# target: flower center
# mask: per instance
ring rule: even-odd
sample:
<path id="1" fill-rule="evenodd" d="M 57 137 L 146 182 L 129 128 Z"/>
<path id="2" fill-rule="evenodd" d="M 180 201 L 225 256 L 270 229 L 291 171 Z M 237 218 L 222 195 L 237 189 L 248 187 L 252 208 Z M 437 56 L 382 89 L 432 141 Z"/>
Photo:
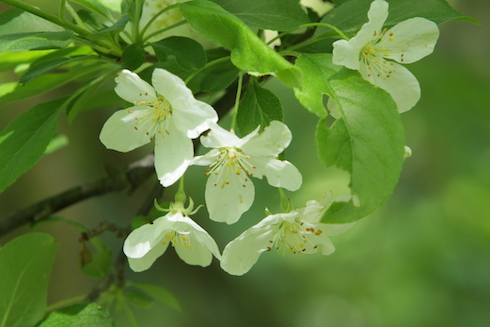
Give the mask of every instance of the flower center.
<path id="1" fill-rule="evenodd" d="M 282 222 L 278 232 L 274 235 L 272 240 L 270 240 L 271 246 L 267 248 L 267 251 L 271 251 L 274 247 L 278 252 L 282 249 L 284 254 L 288 251 L 292 252 L 293 254 L 305 252 L 306 250 L 306 246 L 312 241 L 307 237 L 312 234 L 318 235 L 322 234 L 323 231 L 319 229 L 316 229 L 308 224 L 309 227 L 306 226 L 304 222 L 296 221 L 296 219 L 293 223 L 286 221 Z M 318 245 L 315 245 L 311 248 L 316 249 Z"/>
<path id="2" fill-rule="evenodd" d="M 168 126 L 170 118 L 172 117 L 172 107 L 169 101 L 163 97 L 159 97 L 152 101 L 134 101 L 134 106 L 145 106 L 149 107 L 153 109 L 151 113 L 143 115 L 139 117 L 133 117 L 136 122 L 134 128 L 137 131 L 139 131 L 138 125 L 142 122 L 149 118 L 150 118 L 153 123 L 150 127 L 145 133 L 150 137 L 150 141 L 152 141 L 155 134 L 159 134 L 163 137 L 170 134 Z M 127 110 L 130 115 L 134 111 Z"/>
<path id="3" fill-rule="evenodd" d="M 189 235 L 187 234 L 182 234 L 175 231 L 172 231 L 165 234 L 165 238 L 167 238 L 171 243 L 173 247 L 175 247 L 180 244 L 191 250 L 192 246 Z M 166 242 L 162 242 L 162 244 L 166 244 Z"/>
<path id="4" fill-rule="evenodd" d="M 386 35 L 388 29 L 384 29 L 378 36 L 376 31 L 373 32 L 373 37 L 370 42 L 363 47 L 360 54 L 360 61 L 366 65 L 368 69 L 368 77 L 376 77 L 385 79 L 390 78 L 392 74 L 396 71 L 394 62 L 384 60 L 386 59 L 392 59 L 396 57 L 400 62 L 404 62 L 404 54 L 394 50 L 379 46 L 378 44 L 383 38 L 387 37 L 389 42 L 395 41 L 395 37 L 393 31 Z"/>
<path id="5" fill-rule="evenodd" d="M 216 161 L 207 168 L 209 171 L 204 175 L 208 176 L 214 174 L 218 176 L 218 178 L 214 186 L 219 186 L 223 188 L 230 183 L 231 178 L 238 179 L 243 187 L 246 187 L 246 183 L 248 182 L 248 175 L 253 176 L 253 169 L 257 168 L 249 163 L 250 156 L 247 155 L 239 149 L 234 147 L 228 147 L 220 149 L 220 153 L 217 157 Z"/>

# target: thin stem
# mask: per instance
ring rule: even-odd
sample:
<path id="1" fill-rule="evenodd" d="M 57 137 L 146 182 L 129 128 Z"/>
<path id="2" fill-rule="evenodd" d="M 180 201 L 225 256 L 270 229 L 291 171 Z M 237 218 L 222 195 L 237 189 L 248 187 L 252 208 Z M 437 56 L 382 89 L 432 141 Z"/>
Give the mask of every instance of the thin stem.
<path id="1" fill-rule="evenodd" d="M 132 326 L 137 327 L 138 327 L 138 325 L 133 313 L 130 308 L 127 304 L 126 301 L 123 296 L 122 291 L 119 295 L 119 302 L 121 305 L 126 315 L 129 319 L 131 323 Z"/>
<path id="2" fill-rule="evenodd" d="M 65 17 L 65 10 L 66 0 L 61 0 L 60 3 L 59 11 L 59 15 L 61 22 L 65 23 L 66 22 Z"/>
<path id="3" fill-rule="evenodd" d="M 194 77 L 199 73 L 210 67 L 219 63 L 224 62 L 230 59 L 230 56 L 226 56 L 207 63 L 200 69 L 195 71 L 186 78 L 185 83 L 188 84 L 190 80 Z"/>
<path id="4" fill-rule="evenodd" d="M 142 0 L 136 0 L 136 9 L 135 14 L 133 20 L 133 39 L 134 39 L 136 43 L 142 43 L 141 40 L 141 36 L 140 32 L 139 27 L 142 11 Z"/>
<path id="5" fill-rule="evenodd" d="M 333 30 L 340 36 L 344 39 L 349 40 L 349 38 L 340 30 L 336 27 L 332 25 L 325 23 L 310 23 L 308 24 L 304 24 L 297 27 L 296 29 L 288 31 L 278 34 L 278 36 L 274 37 L 274 38 L 267 42 L 267 44 L 271 44 L 272 43 L 276 40 L 292 32 L 293 31 L 298 29 L 311 27 L 320 26 L 329 28 Z"/>
<path id="6" fill-rule="evenodd" d="M 143 43 L 147 42 L 148 40 L 154 36 L 162 33 L 187 23 L 186 19 L 181 21 L 176 23 L 160 30 L 154 32 L 145 37 L 144 38 L 142 42 Z"/>
<path id="7" fill-rule="evenodd" d="M 63 22 L 55 16 L 45 11 L 38 8 L 17 0 L 2 0 L 3 3 L 13 6 L 28 12 L 42 18 L 47 20 L 57 25 L 64 27 L 69 30 L 72 30 L 82 36 L 86 36 L 90 34 L 89 32 L 68 21 Z"/>
<path id="8" fill-rule="evenodd" d="M 77 13 L 69 3 L 66 3 L 66 8 L 70 15 L 72 16 L 76 23 L 86 30 L 88 31 L 87 27 L 86 26 L 82 20 Z"/>
<path id="9" fill-rule="evenodd" d="M 59 308 L 60 308 L 83 301 L 85 297 L 85 295 L 81 295 L 73 298 L 62 300 L 53 304 L 52 304 L 46 308 L 46 312 L 54 311 L 55 310 Z"/>
<path id="10" fill-rule="evenodd" d="M 157 13 L 149 20 L 141 31 L 141 35 L 143 36 L 144 39 L 144 36 L 147 30 L 156 19 L 163 14 L 168 11 L 180 6 L 179 2 L 178 4 L 177 2 L 176 4 L 169 6 L 161 10 Z"/>
<path id="11" fill-rule="evenodd" d="M 243 79 L 243 73 L 241 72 L 238 77 L 238 85 L 236 94 L 234 110 L 231 126 L 231 130 L 233 130 L 235 129 L 238 112 L 239 105 L 241 94 Z"/>

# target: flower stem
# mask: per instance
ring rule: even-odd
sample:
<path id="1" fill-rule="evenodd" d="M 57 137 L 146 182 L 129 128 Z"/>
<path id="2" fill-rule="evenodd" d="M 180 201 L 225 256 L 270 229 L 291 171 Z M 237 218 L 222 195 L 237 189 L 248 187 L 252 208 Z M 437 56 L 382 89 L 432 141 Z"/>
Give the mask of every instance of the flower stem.
<path id="1" fill-rule="evenodd" d="M 233 131 L 235 129 L 238 111 L 241 93 L 242 89 L 243 78 L 243 74 L 241 71 L 238 77 L 238 83 L 235 101 L 234 110 L 231 126 L 231 131 Z"/>
<path id="2" fill-rule="evenodd" d="M 150 34 L 143 39 L 142 43 L 144 43 L 148 40 L 154 36 L 159 34 L 177 27 L 187 23 L 186 19 L 181 21 L 167 27 L 156 31 Z"/>
<path id="3" fill-rule="evenodd" d="M 180 4 L 178 3 L 176 3 L 161 10 L 156 14 L 149 20 L 141 31 L 141 34 L 142 36 L 145 40 L 149 38 L 144 38 L 146 32 L 153 22 L 160 16 L 166 12 L 180 6 Z"/>
<path id="4" fill-rule="evenodd" d="M 188 84 L 190 80 L 194 77 L 199 73 L 210 67 L 219 63 L 224 62 L 230 59 L 230 56 L 226 56 L 207 63 L 201 68 L 195 71 L 186 78 L 185 83 L 186 84 Z"/>
<path id="5" fill-rule="evenodd" d="M 85 297 L 85 295 L 81 295 L 76 297 L 59 301 L 59 302 L 52 304 L 46 308 L 46 312 L 54 311 L 55 310 L 59 308 L 60 308 L 83 301 Z"/>

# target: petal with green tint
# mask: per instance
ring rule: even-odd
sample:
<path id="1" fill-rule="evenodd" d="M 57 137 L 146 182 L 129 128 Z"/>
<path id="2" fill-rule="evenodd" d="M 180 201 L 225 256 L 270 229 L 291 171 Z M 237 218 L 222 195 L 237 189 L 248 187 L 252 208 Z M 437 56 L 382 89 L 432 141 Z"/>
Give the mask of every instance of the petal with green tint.
<path id="1" fill-rule="evenodd" d="M 258 260 L 261 254 L 269 249 L 272 237 L 277 231 L 277 227 L 258 227 L 254 226 L 244 232 L 234 240 L 227 244 L 223 252 L 223 255 L 221 261 L 221 268 L 229 274 L 239 276 L 248 272 Z"/>
<path id="2" fill-rule="evenodd" d="M 250 179 L 242 180 L 236 174 L 231 174 L 228 176 L 227 184 L 222 181 L 224 177 L 219 174 L 211 173 L 208 178 L 205 192 L 206 206 L 210 215 L 210 219 L 219 222 L 225 222 L 228 224 L 232 224 L 239 220 L 243 212 L 247 211 L 251 206 L 254 200 L 255 191 L 254 186 Z"/>
<path id="3" fill-rule="evenodd" d="M 140 78 L 137 74 L 133 73 L 128 70 L 122 70 L 118 75 L 115 80 L 117 84 L 115 88 L 115 91 L 118 95 L 120 97 L 126 101 L 131 103 L 145 101 L 152 102 L 156 101 L 156 94 L 154 88 L 148 83 Z"/>
<path id="4" fill-rule="evenodd" d="M 189 138 L 172 124 L 167 124 L 168 130 L 159 134 L 158 132 L 155 136 L 155 168 L 159 179 L 163 186 L 169 186 L 176 182 L 185 172 L 190 163 L 194 154 L 193 143 Z"/>
<path id="5" fill-rule="evenodd" d="M 420 98 L 421 91 L 418 81 L 412 73 L 402 65 L 395 63 L 390 63 L 391 70 L 388 77 L 385 77 L 381 71 L 376 71 L 376 66 L 372 66 L 373 69 L 369 70 L 366 65 L 361 65 L 360 70 L 359 71 L 363 78 L 388 92 L 396 103 L 399 112 L 404 112 L 410 110 L 417 103 Z"/>
<path id="6" fill-rule="evenodd" d="M 146 144 L 150 142 L 153 135 L 152 129 L 154 124 L 151 119 L 146 119 L 146 117 L 153 114 L 153 109 L 145 106 L 137 106 L 115 112 L 106 122 L 101 130 L 100 139 L 101 141 L 107 148 L 122 152 L 127 152 Z"/>
<path id="7" fill-rule="evenodd" d="M 382 53 L 383 57 L 395 60 L 400 63 L 411 63 L 419 60 L 432 53 L 436 44 L 439 34 L 439 28 L 435 23 L 426 19 L 417 17 L 403 21 L 387 31 L 384 38 L 376 45 L 376 49 Z M 389 49 L 383 54 L 383 49 Z"/>

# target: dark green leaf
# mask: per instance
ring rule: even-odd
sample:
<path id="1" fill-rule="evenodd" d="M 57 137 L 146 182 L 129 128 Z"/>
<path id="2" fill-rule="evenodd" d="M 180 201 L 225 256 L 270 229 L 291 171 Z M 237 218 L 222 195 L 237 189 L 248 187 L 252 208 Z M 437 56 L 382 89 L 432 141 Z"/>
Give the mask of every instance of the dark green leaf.
<path id="1" fill-rule="evenodd" d="M 16 238 L 0 248 L 0 326 L 5 327 L 30 327 L 36 324 L 43 316 L 46 310 L 47 290 L 50 273 L 58 246 L 54 241 L 52 237 L 46 234 L 38 233 L 29 233 Z"/>
<path id="2" fill-rule="evenodd" d="M 181 306 L 177 299 L 174 296 L 174 295 L 165 289 L 157 285 L 146 283 L 131 283 L 131 285 L 145 292 L 157 300 L 168 305 L 177 310 L 180 311 L 182 310 Z"/>
<path id="3" fill-rule="evenodd" d="M 109 27 L 99 31 L 95 33 L 91 36 L 89 37 L 95 38 L 99 38 L 101 34 L 108 33 L 112 33 L 116 34 L 124 29 L 126 25 L 129 21 L 129 17 L 126 13 L 125 15 L 121 16 L 113 25 Z"/>
<path id="4" fill-rule="evenodd" d="M 116 323 L 107 310 L 95 303 L 79 303 L 58 310 L 50 313 L 37 327 L 111 327 L 115 327 Z"/>
<path id="5" fill-rule="evenodd" d="M 114 69 L 114 65 L 107 64 L 99 60 L 87 60 L 70 68 L 69 70 L 58 73 L 46 74 L 41 75 L 26 85 L 22 86 L 17 82 L 5 83 L 4 85 L 0 85 L 0 104 L 26 99 L 49 91 L 59 87 L 72 81 L 78 81 L 82 82 L 88 79 L 92 75 L 97 73 L 99 75 Z"/>
<path id="6" fill-rule="evenodd" d="M 139 44 L 131 44 L 125 48 L 122 54 L 121 63 L 122 68 L 128 69 L 132 71 L 140 67 L 146 60 L 146 56 L 144 48 Z"/>
<path id="7" fill-rule="evenodd" d="M 4 35 L 0 35 L 0 52 L 7 51 L 17 51 L 40 50 L 53 49 L 66 47 L 71 43 L 70 39 L 73 33 L 72 31 L 66 31 L 62 32 L 49 32 L 27 33 L 19 33 Z"/>
<path id="8" fill-rule="evenodd" d="M 301 87 L 301 72 L 285 59 L 268 46 L 251 30 L 239 19 L 235 16 L 229 13 L 215 3 L 204 0 L 197 0 L 184 3 L 180 6 L 182 12 L 187 21 L 200 33 L 212 41 L 225 47 L 231 49 L 231 61 L 240 69 L 257 76 L 274 74 L 285 84 L 292 87 Z"/>
<path id="9" fill-rule="evenodd" d="M 189 71 L 195 70 L 203 67 L 206 63 L 206 55 L 203 48 L 200 43 L 192 39 L 184 37 L 175 36 L 166 38 L 151 44 L 159 61 L 166 61 L 168 57 L 174 58 L 181 67 L 183 69 Z"/>
<path id="10" fill-rule="evenodd" d="M 270 124 L 270 122 L 274 120 L 283 121 L 283 107 L 278 98 L 270 91 L 261 87 L 256 81 L 252 80 L 243 97 L 240 102 L 237 117 L 237 125 L 242 136 L 249 134 L 259 126 L 260 126 L 262 130 Z"/>
<path id="11" fill-rule="evenodd" d="M 350 173 L 351 177 L 350 186 L 353 197 L 352 201 L 334 203 L 325 214 L 321 221 L 331 223 L 343 223 L 360 219 L 370 214 L 382 205 L 392 193 L 397 183 L 404 158 L 404 149 L 405 141 L 400 116 L 390 95 L 361 78 L 358 73 L 333 64 L 331 54 L 304 54 L 299 57 L 296 64 L 301 68 L 305 75 L 305 84 L 302 90 L 295 90 L 296 96 L 305 107 L 323 117 L 327 114 L 321 105 L 323 94 L 327 94 L 335 102 L 341 117 L 330 127 L 326 126 L 325 119 L 321 119 L 317 127 L 316 139 L 319 158 L 327 166 L 335 166 Z"/>
<path id="12" fill-rule="evenodd" d="M 249 0 L 245 1 L 235 0 L 211 0 L 218 4 L 226 10 L 239 18 L 248 25 L 254 28 L 282 31 L 292 30 L 303 24 L 311 23 L 310 22 L 306 13 L 299 4 L 299 0 Z"/>
<path id="13" fill-rule="evenodd" d="M 0 35 L 5 35 L 14 33 L 28 33 L 51 32 L 60 32 L 65 30 L 57 25 L 46 20 L 17 8 L 12 8 L 5 11 L 0 14 Z"/>
<path id="14" fill-rule="evenodd" d="M 24 85 L 30 82 L 31 80 L 48 71 L 61 66 L 65 64 L 71 63 L 76 60 L 85 60 L 93 57 L 88 56 L 95 54 L 89 47 L 71 47 L 51 52 L 50 52 L 43 57 L 39 58 L 33 62 L 22 76 L 19 81 L 19 85 Z"/>
<path id="15" fill-rule="evenodd" d="M 44 153 L 54 134 L 57 124 L 61 106 L 66 99 L 62 98 L 37 105 L 21 115 L 4 129 L 0 134 L 0 193 L 39 160 Z"/>

